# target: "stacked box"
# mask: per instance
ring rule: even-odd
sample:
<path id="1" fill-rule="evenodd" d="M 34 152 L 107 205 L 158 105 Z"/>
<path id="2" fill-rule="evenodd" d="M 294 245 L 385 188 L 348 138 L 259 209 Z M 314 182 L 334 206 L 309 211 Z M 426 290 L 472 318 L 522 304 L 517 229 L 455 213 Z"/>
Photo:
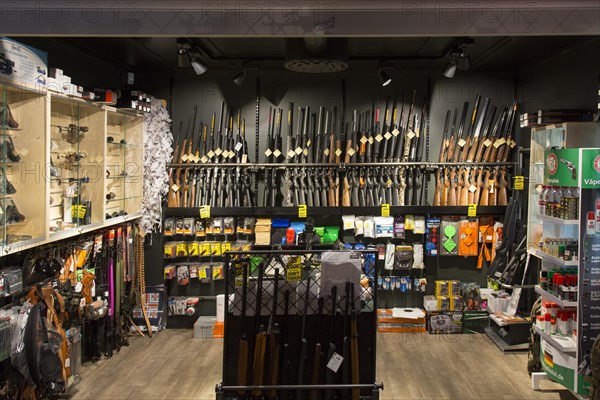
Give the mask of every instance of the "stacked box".
<path id="1" fill-rule="evenodd" d="M 461 286 L 460 281 L 454 280 L 437 280 L 435 283 L 435 294 L 437 302 L 437 311 L 463 311 L 463 303 L 460 290 Z M 427 311 L 433 311 L 432 309 Z"/>
<path id="2" fill-rule="evenodd" d="M 378 332 L 400 333 L 411 332 L 426 332 L 426 317 L 424 316 L 420 318 L 394 318 L 392 309 L 379 309 L 377 312 L 377 320 Z"/>
<path id="3" fill-rule="evenodd" d="M 436 312 L 428 312 L 427 318 L 428 324 L 428 332 L 431 334 L 453 334 L 462 333 L 463 327 L 463 311 L 438 311 Z"/>

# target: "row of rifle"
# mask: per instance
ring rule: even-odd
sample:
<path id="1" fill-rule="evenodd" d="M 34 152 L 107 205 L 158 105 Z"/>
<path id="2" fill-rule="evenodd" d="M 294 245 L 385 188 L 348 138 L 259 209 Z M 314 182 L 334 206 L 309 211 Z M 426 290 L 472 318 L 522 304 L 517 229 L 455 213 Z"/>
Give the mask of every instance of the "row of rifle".
<path id="1" fill-rule="evenodd" d="M 290 102 L 287 114 L 287 138 L 281 137 L 286 113 L 280 108 L 270 107 L 264 154 L 266 163 L 261 169 L 249 162 L 244 120 L 240 111 L 234 112 L 222 103 L 218 124 L 213 112 L 210 125 L 196 124 L 197 106 L 184 134 L 181 122 L 179 136 L 183 138 L 182 142 L 177 141 L 170 176 L 169 207 L 196 207 L 203 204 L 218 207 L 252 207 L 256 197 L 251 188 L 251 179 L 262 179 L 264 183 L 262 205 L 266 207 L 306 205 L 310 207 L 369 206 L 388 204 L 395 206 L 426 204 L 427 173 L 421 162 L 429 134 L 428 115 L 429 104 L 426 99 L 419 112 L 415 104 L 416 91 L 412 91 L 410 103 L 406 93 L 400 105 L 396 96 L 387 98 L 383 115 L 375 104 L 365 112 L 353 111 L 351 120 L 344 125 L 336 107 L 327 110 L 321 107 L 314 111 L 309 107 L 296 107 Z M 458 109 L 447 111 L 438 163 L 459 163 L 437 168 L 433 205 L 507 205 L 508 178 L 506 163 L 515 144 L 513 137 L 517 103 L 500 111 L 486 98 L 482 103 L 478 95 L 471 112 L 469 102 L 465 102 L 458 124 Z M 482 163 L 502 163 L 493 167 L 479 165 Z M 262 175 L 253 174 L 262 169 Z"/>
<path id="2" fill-rule="evenodd" d="M 303 297 L 302 326 L 300 336 L 290 328 L 290 290 L 284 290 L 283 315 L 278 315 L 279 272 L 276 268 L 273 280 L 273 292 L 270 318 L 266 327 L 255 311 L 261 309 L 262 295 L 255 295 L 254 334 L 250 332 L 247 315 L 247 288 L 248 266 L 244 268 L 241 303 L 241 323 L 242 327 L 237 355 L 237 386 L 321 385 L 352 384 L 360 384 L 357 320 L 357 311 L 355 307 L 354 284 L 347 281 L 345 288 L 345 294 L 338 296 L 336 285 L 332 287 L 331 294 L 321 295 L 317 301 L 317 314 L 309 317 L 313 323 L 307 324 L 307 317 L 310 304 L 314 303 L 314 298 L 310 297 L 310 278 L 307 282 Z M 305 390 L 290 391 L 273 388 L 262 391 L 257 389 L 250 391 L 239 389 L 237 394 L 243 399 L 249 394 L 254 398 L 309 400 L 342 398 L 346 399 L 359 400 L 360 394 L 359 389 L 345 390 L 342 394 L 333 389 L 317 390 L 310 390 L 307 397 Z M 335 353 L 343 357 L 340 373 L 336 373 L 326 366 Z M 263 289 L 264 268 L 259 267 L 258 279 L 256 287 L 257 293 L 261 293 Z"/>
<path id="3" fill-rule="evenodd" d="M 173 162 L 179 166 L 171 169 L 169 179 L 168 207 L 197 207 L 201 205 L 209 205 L 213 207 L 252 207 L 252 196 L 250 186 L 250 177 L 246 168 L 222 168 L 218 166 L 207 168 L 191 168 L 206 163 L 235 163 L 240 165 L 248 161 L 248 147 L 245 135 L 245 120 L 241 118 L 241 110 L 237 110 L 237 116 L 233 109 L 226 109 L 224 101 L 221 106 L 218 127 L 216 127 L 216 113 L 212 114 L 210 127 L 201 121 L 197 128 L 196 124 L 198 107 L 194 107 L 194 116 L 189 118 L 186 131 L 183 135 L 183 122 L 180 123 L 178 138 L 175 142 Z M 237 123 L 234 129 L 234 118 Z"/>
<path id="4" fill-rule="evenodd" d="M 465 101 L 459 123 L 457 127 L 458 108 L 454 110 L 454 116 L 449 109 L 446 115 L 442 143 L 440 147 L 439 163 L 451 162 L 466 163 L 462 166 L 439 167 L 436 172 L 436 186 L 433 205 L 447 206 L 477 204 L 484 206 L 508 205 L 508 174 L 505 163 L 509 158 L 511 150 L 516 144 L 513 138 L 513 132 L 518 103 L 514 102 L 510 108 L 504 108 L 500 113 L 496 106 L 492 106 L 488 97 L 481 105 L 481 97 L 477 96 L 470 118 L 468 120 L 469 103 Z M 502 163 L 494 166 L 469 165 L 469 163 Z"/>

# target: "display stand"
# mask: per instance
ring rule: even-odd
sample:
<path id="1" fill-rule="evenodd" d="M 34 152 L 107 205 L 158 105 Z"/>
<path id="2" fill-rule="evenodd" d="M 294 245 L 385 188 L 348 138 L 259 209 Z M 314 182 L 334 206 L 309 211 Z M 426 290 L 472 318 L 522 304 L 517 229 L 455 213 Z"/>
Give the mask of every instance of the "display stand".
<path id="1" fill-rule="evenodd" d="M 566 296 L 563 288 L 536 286 L 536 292 L 540 293 L 544 301 L 552 301 L 563 310 L 574 310 L 577 314 L 576 329 L 565 337 L 559 334 L 551 335 L 536 328 L 541 337 L 540 361 L 543 369 L 549 378 L 561 384 L 575 393 L 585 396 L 589 393 L 591 381 L 591 371 L 590 358 L 593 342 L 600 332 L 593 310 L 597 308 L 600 302 L 594 294 L 594 283 L 599 278 L 598 263 L 600 259 L 600 182 L 600 149 L 567 149 L 546 150 L 544 154 L 544 185 L 565 188 L 577 192 L 577 216 L 558 216 L 546 217 L 547 211 L 538 219 L 542 229 L 536 233 L 541 247 L 550 239 L 559 238 L 577 243 L 577 256 L 571 260 L 565 260 L 566 256 L 549 253 L 553 248 L 538 248 L 532 253 L 541 259 L 543 271 L 558 271 L 563 274 L 569 273 L 577 275 L 577 287 L 576 298 L 569 292 Z M 532 387 L 536 390 L 539 386 L 539 376 L 532 376 Z"/>
<path id="2" fill-rule="evenodd" d="M 216 386 L 217 399 L 245 398 L 251 395 L 292 399 L 325 398 L 376 398 L 383 385 L 376 383 L 376 307 L 377 255 L 375 250 L 355 251 L 305 250 L 267 250 L 265 251 L 229 252 L 225 253 L 226 277 L 225 299 L 229 299 L 225 313 L 223 371 L 222 383 Z M 368 276 L 368 284 L 361 286 L 361 276 Z M 337 358 L 338 368 L 332 365 Z M 337 372 L 328 368 L 329 363 Z"/>

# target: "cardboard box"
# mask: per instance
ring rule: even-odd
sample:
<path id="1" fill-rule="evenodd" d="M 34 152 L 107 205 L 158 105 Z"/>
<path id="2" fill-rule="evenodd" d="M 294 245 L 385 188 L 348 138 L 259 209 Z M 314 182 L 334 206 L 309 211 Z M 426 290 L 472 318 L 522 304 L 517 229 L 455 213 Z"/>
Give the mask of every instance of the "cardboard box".
<path id="1" fill-rule="evenodd" d="M 449 310 L 451 309 L 451 305 L 450 298 L 446 296 L 437 296 L 437 309 L 440 310 Z"/>
<path id="2" fill-rule="evenodd" d="M 463 321 L 463 311 L 439 311 L 437 312 L 428 312 L 427 318 L 428 326 L 428 332 L 431 334 L 453 334 L 462 333 Z"/>
<path id="3" fill-rule="evenodd" d="M 392 309 L 379 309 L 377 312 L 377 324 L 378 332 L 396 333 L 415 332 L 426 332 L 426 320 L 425 316 L 417 318 L 394 318 Z"/>
<path id="4" fill-rule="evenodd" d="M 426 295 L 424 296 L 423 297 L 423 308 L 427 311 L 436 311 L 438 310 L 437 305 L 437 298 L 433 295 Z"/>
<path id="5" fill-rule="evenodd" d="M 449 294 L 449 288 L 448 281 L 442 280 L 436 280 L 435 283 L 435 295 L 439 297 L 440 296 L 448 296 Z"/>

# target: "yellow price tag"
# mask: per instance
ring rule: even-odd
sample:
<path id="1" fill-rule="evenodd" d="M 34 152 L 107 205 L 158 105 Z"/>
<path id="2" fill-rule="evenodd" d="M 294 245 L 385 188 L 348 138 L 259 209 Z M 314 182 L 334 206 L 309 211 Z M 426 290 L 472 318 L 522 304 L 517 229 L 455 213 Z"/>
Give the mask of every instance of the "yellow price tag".
<path id="1" fill-rule="evenodd" d="M 73 205 L 71 208 L 71 213 L 73 218 L 82 219 L 84 218 L 87 208 L 86 206 L 82 205 Z"/>
<path id="2" fill-rule="evenodd" d="M 204 206 L 200 206 L 199 212 L 201 220 L 202 219 L 209 219 L 210 217 L 210 206 L 208 205 L 202 205 Z"/>
<path id="3" fill-rule="evenodd" d="M 306 218 L 307 216 L 307 208 L 306 204 L 302 204 L 298 206 L 298 217 L 301 218 Z"/>
<path id="4" fill-rule="evenodd" d="M 390 214 L 390 205 L 388 204 L 382 204 L 381 207 L 381 216 L 386 217 L 388 217 Z"/>
<path id="5" fill-rule="evenodd" d="M 523 190 L 524 188 L 524 176 L 515 176 L 514 187 L 515 190 Z"/>
<path id="6" fill-rule="evenodd" d="M 207 268 L 205 267 L 201 267 L 198 272 L 199 272 L 199 279 L 206 279 L 207 277 Z"/>
<path id="7" fill-rule="evenodd" d="M 468 217 L 476 217 L 477 213 L 477 204 L 469 204 L 468 207 Z"/>

